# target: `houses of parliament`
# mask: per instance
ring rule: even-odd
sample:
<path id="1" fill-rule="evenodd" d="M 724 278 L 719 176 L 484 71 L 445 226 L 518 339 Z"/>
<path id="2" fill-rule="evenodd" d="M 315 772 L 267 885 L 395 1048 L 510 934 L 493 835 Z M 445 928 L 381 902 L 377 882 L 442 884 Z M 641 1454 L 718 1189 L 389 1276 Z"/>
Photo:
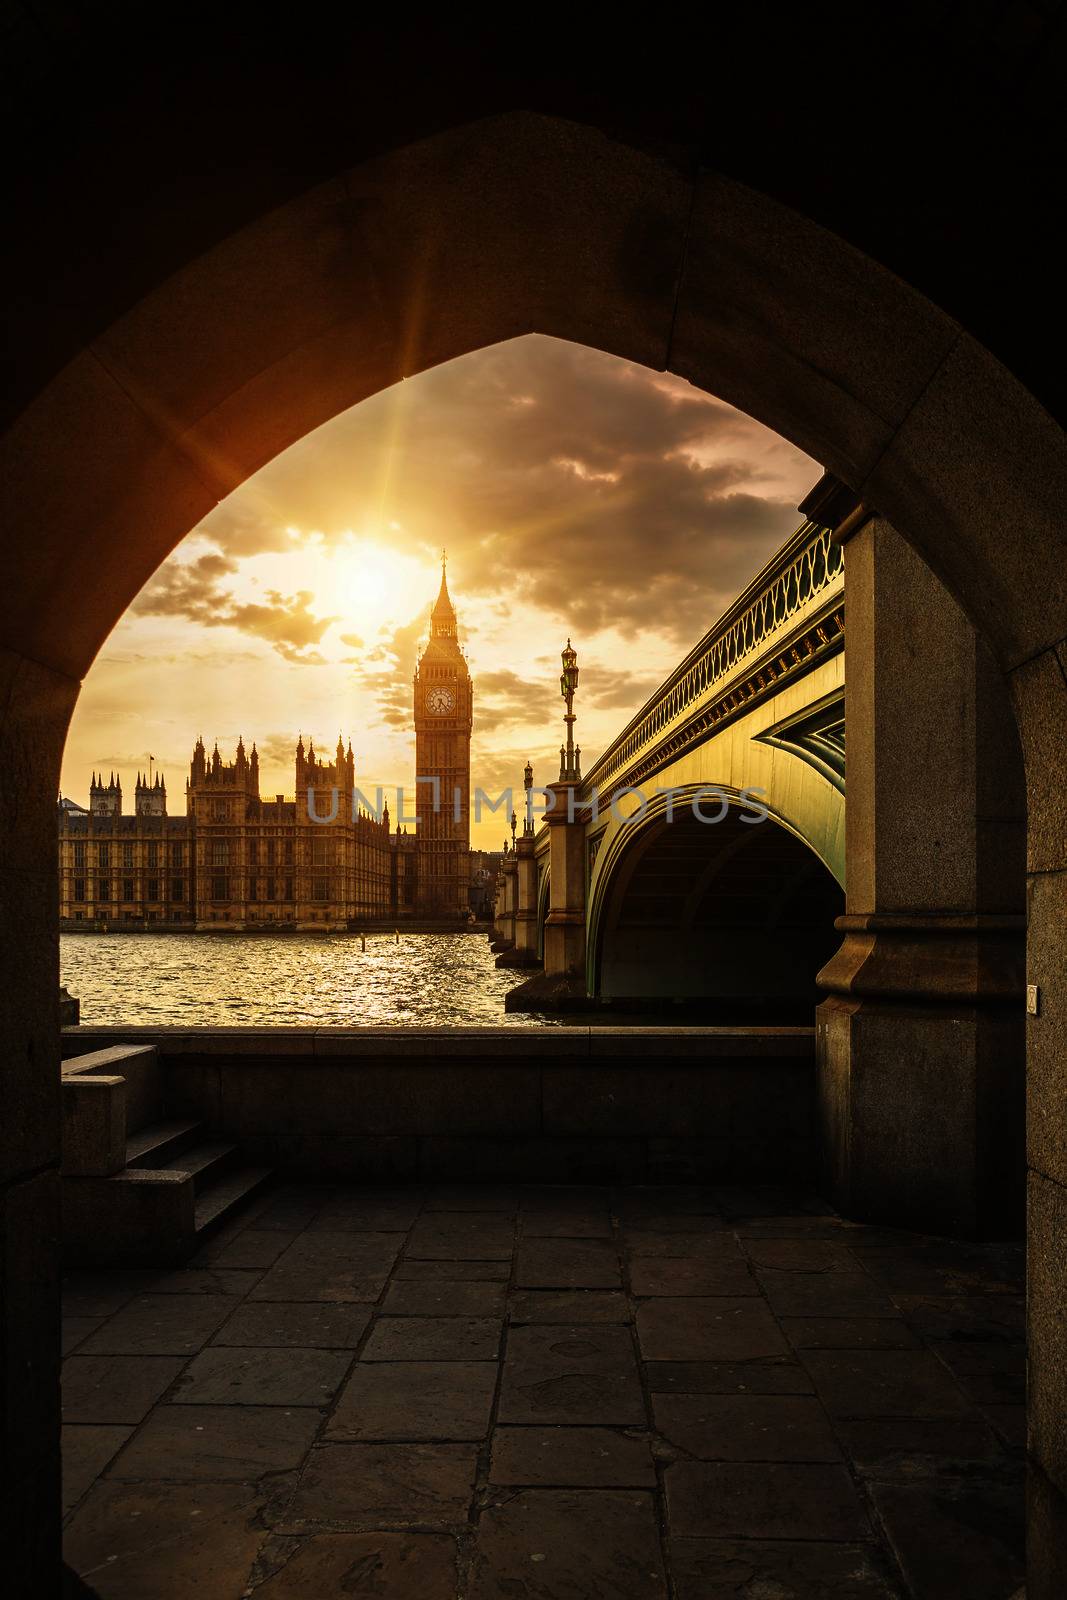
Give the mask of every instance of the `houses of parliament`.
<path id="1" fill-rule="evenodd" d="M 412 684 L 417 776 L 413 833 L 360 796 L 352 747 L 339 740 L 331 760 L 321 757 L 300 738 L 295 749 L 295 794 L 264 798 L 260 793 L 258 753 L 239 740 L 231 763 L 197 739 L 185 788 L 184 815 L 170 815 L 164 779 L 137 776 L 133 814 L 123 814 L 120 778 L 93 774 L 88 810 L 61 799 L 59 807 L 60 924 L 65 931 L 154 929 L 296 931 L 340 931 L 385 918 L 466 919 L 471 901 L 469 814 L 473 688 L 442 563 L 441 588 L 431 611 L 429 639 L 420 656 Z"/>

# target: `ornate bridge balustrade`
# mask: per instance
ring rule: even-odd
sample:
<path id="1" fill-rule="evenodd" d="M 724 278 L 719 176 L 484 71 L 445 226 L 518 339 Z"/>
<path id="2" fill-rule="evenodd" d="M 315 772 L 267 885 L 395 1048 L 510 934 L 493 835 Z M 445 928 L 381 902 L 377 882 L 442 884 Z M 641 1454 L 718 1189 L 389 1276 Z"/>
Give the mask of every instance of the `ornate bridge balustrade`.
<path id="1" fill-rule="evenodd" d="M 815 662 L 842 648 L 844 624 L 842 554 L 827 528 L 810 521 L 804 523 L 629 723 L 586 776 L 582 794 L 587 801 L 594 790 L 607 798 L 622 780 L 636 784 L 677 753 L 811 669 Z"/>

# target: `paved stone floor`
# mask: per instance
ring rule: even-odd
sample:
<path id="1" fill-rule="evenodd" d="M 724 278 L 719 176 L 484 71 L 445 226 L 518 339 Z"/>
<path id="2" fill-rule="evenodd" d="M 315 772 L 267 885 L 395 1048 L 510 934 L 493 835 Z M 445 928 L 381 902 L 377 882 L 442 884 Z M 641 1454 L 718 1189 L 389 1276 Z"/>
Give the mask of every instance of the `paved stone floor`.
<path id="1" fill-rule="evenodd" d="M 763 1189 L 431 1189 L 425 1192 L 291 1187 L 271 1192 L 181 1271 L 76 1273 L 67 1283 L 65 1395 L 66 1559 L 106 1599 L 313 1600 L 374 1595 L 375 1600 L 698 1600 L 913 1596 L 1007 1600 L 1021 1583 L 1023 1364 L 1020 1248 L 961 1244 L 846 1224 L 807 1195 Z"/>

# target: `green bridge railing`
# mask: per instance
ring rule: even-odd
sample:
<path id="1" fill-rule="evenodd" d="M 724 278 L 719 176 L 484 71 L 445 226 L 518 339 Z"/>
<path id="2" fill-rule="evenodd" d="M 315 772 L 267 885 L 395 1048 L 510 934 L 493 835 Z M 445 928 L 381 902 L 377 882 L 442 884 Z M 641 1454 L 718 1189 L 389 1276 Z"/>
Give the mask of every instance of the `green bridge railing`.
<path id="1" fill-rule="evenodd" d="M 745 661 L 753 661 L 786 638 L 789 624 L 810 610 L 811 603 L 842 588 L 844 559 L 828 528 L 809 521 L 804 523 L 693 649 L 596 762 L 583 781 L 583 792 L 605 788 L 645 747 L 653 743 L 679 715 L 705 697 L 720 681 L 725 682 Z"/>

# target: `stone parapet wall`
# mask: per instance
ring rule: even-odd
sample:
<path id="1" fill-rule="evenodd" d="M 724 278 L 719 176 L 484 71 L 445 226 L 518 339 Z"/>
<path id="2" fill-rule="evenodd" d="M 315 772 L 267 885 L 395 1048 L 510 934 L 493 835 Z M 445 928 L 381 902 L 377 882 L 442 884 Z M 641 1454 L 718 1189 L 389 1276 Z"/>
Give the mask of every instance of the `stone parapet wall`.
<path id="1" fill-rule="evenodd" d="M 767 1181 L 812 1177 L 815 1170 L 813 1135 L 814 1040 L 811 1028 L 712 1028 L 224 1029 L 78 1027 L 63 1032 L 66 1057 L 121 1042 L 156 1044 L 163 1070 L 165 1115 L 203 1120 L 213 1136 L 238 1141 L 246 1158 L 275 1167 L 288 1175 L 360 1182 L 447 1180 L 556 1182 Z"/>

